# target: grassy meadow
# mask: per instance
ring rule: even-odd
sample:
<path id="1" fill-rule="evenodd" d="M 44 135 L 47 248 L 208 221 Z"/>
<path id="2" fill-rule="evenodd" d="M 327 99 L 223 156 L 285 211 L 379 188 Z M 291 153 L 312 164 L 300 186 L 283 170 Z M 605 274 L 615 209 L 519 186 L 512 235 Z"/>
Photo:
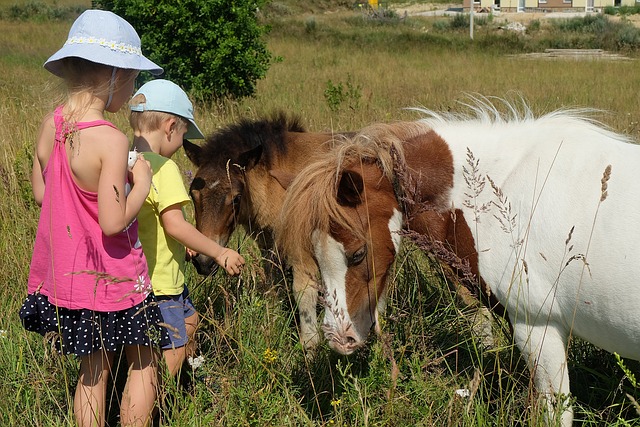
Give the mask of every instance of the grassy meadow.
<path id="1" fill-rule="evenodd" d="M 189 269 L 189 286 L 203 321 L 198 337 L 202 365 L 163 385 L 159 425 L 175 426 L 543 426 L 542 411 L 518 352 L 512 348 L 506 324 L 496 319 L 494 331 L 500 340 L 494 349 L 484 349 L 473 334 L 463 308 L 449 292 L 440 266 L 408 244 L 395 264 L 388 308 L 382 326 L 384 335 L 351 357 L 340 357 L 323 345 L 312 358 L 305 358 L 298 342 L 289 271 L 282 271 L 274 281 L 267 281 L 260 256 L 250 238 L 239 231 L 232 241 L 249 262 L 240 279 L 227 278 L 222 272 L 205 280 Z M 603 61 L 524 59 L 513 54 L 531 51 L 537 40 L 563 39 L 544 21 L 535 34 L 509 35 L 498 29 L 502 17 L 477 28 L 474 42 L 465 30 L 444 30 L 447 18 L 412 18 L 377 21 L 328 0 L 304 8 L 294 1 L 274 3 L 262 13 L 272 28 L 267 43 L 276 60 L 252 99 L 197 107 L 196 118 L 205 134 L 243 117 L 258 118 L 278 110 L 298 115 L 309 130 L 353 130 L 375 122 L 418 118 L 404 108 L 420 106 L 438 110 L 461 110 L 467 93 L 526 101 L 537 115 L 565 107 L 589 107 L 601 110 L 595 117 L 614 129 L 640 139 L 640 75 L 635 48 L 623 50 L 631 60 Z M 42 68 L 43 61 L 63 44 L 74 16 L 20 20 L 0 14 L 0 185 L 0 341 L 0 426 L 73 426 L 72 400 L 79 364 L 71 357 L 59 357 L 38 335 L 24 331 L 17 313 L 26 294 L 27 274 L 39 211 L 32 199 L 29 180 L 34 144 L 41 118 L 59 102 L 59 82 Z M 624 360 L 625 372 L 614 356 L 576 340 L 571 347 L 571 377 L 577 426 L 640 426 L 633 400 L 640 397 L 635 382 L 639 364 Z M 60 8 L 89 8 L 90 1 L 60 0 L 44 3 Z M 128 133 L 125 110 L 107 117 Z M 118 386 L 111 393 L 112 408 L 111 425 L 117 425 Z M 175 157 L 186 173 L 193 169 L 181 150 Z M 0 10 L 6 11 L 14 2 L 0 0 Z"/>

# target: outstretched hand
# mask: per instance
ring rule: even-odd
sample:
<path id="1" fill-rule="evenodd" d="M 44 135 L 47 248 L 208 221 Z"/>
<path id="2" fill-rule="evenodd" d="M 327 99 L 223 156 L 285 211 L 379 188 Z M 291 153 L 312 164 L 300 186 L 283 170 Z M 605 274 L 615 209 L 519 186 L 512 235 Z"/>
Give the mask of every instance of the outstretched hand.
<path id="1" fill-rule="evenodd" d="M 228 274 L 234 276 L 239 275 L 245 263 L 244 258 L 237 252 L 231 249 L 226 248 L 226 249 L 222 251 L 221 255 L 215 259 L 218 264 L 223 267 Z"/>

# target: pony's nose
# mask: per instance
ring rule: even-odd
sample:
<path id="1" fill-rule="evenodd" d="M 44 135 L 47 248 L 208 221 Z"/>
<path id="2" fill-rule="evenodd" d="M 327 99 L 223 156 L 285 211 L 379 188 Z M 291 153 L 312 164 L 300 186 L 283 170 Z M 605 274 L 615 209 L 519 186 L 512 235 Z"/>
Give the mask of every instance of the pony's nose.
<path id="1" fill-rule="evenodd" d="M 199 254 L 192 258 L 191 261 L 199 275 L 207 276 L 215 274 L 219 266 L 213 259 L 205 255 Z"/>
<path id="2" fill-rule="evenodd" d="M 363 345 L 363 342 L 353 328 L 348 328 L 350 330 L 338 332 L 323 326 L 325 336 L 331 348 L 335 351 L 346 356 L 350 354 Z"/>

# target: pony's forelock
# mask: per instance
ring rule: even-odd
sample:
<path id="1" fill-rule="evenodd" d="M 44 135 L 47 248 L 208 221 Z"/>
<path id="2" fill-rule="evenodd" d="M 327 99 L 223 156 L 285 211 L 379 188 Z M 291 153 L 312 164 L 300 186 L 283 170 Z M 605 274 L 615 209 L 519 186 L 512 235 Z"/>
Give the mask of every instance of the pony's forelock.
<path id="1" fill-rule="evenodd" d="M 279 245 L 290 258 L 303 259 L 313 252 L 311 237 L 316 230 L 328 234 L 332 225 L 346 229 L 358 235 L 362 232 L 353 218 L 346 214 L 345 208 L 338 203 L 337 196 L 338 186 L 343 171 L 352 169 L 357 171 L 361 163 L 377 165 L 387 179 L 393 182 L 395 165 L 399 163 L 404 164 L 404 155 L 403 142 L 431 129 L 422 122 L 399 122 L 390 124 L 375 124 L 363 129 L 352 138 L 342 136 L 336 138 L 334 149 L 301 171 L 289 187 L 281 213 L 281 217 L 276 232 Z"/>

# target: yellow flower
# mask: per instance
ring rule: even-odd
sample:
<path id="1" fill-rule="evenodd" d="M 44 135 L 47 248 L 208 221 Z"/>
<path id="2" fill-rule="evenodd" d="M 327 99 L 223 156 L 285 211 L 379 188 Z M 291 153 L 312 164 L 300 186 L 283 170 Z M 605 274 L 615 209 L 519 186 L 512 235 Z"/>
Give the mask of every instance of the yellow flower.
<path id="1" fill-rule="evenodd" d="M 341 399 L 334 399 L 331 401 L 331 405 L 334 407 L 336 407 L 341 404 Z"/>
<path id="2" fill-rule="evenodd" d="M 268 348 L 264 351 L 263 356 L 263 360 L 268 364 L 272 364 L 277 361 L 278 356 L 276 351 L 270 348 Z"/>

